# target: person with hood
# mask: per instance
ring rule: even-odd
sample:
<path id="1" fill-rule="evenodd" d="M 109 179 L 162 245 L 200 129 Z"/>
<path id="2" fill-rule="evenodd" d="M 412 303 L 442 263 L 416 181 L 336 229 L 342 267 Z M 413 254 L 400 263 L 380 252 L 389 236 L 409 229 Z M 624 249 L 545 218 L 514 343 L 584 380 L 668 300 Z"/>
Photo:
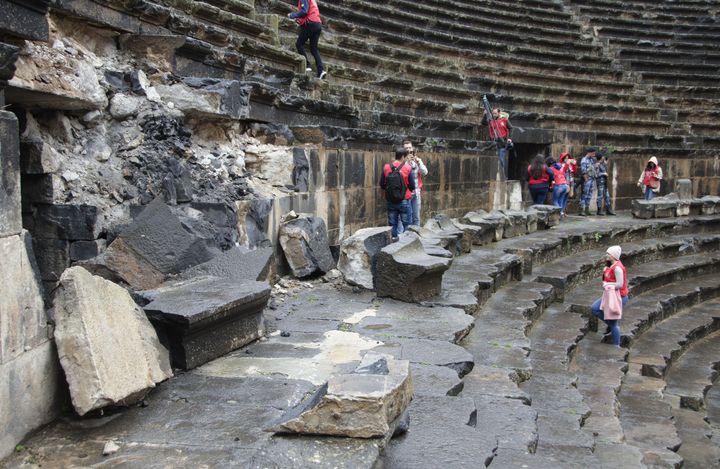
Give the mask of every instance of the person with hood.
<path id="1" fill-rule="evenodd" d="M 613 345 L 619 346 L 621 337 L 619 322 L 622 317 L 622 309 L 627 304 L 629 291 L 628 286 L 627 272 L 625 267 L 620 260 L 622 252 L 621 247 L 616 245 L 608 248 L 606 252 L 606 265 L 603 271 L 602 278 L 604 293 L 602 297 L 593 303 L 591 307 L 592 314 L 606 323 L 607 327 L 604 334 L 606 336 L 611 336 Z"/>
<path id="2" fill-rule="evenodd" d="M 567 204 L 569 186 L 566 177 L 566 165 L 555 162 L 553 158 L 546 158 L 546 164 L 552 170 L 554 183 L 552 195 L 553 204 L 560 208 L 562 220 L 565 216 L 565 208 Z"/>
<path id="3" fill-rule="evenodd" d="M 550 186 L 553 181 L 554 176 L 552 171 L 548 167 L 545 162 L 543 155 L 539 154 L 536 156 L 528 167 L 528 179 L 529 189 L 533 200 L 533 204 L 544 204 Z"/>
<path id="4" fill-rule="evenodd" d="M 565 174 L 566 180 L 568 184 L 568 197 L 570 198 L 574 197 L 575 193 L 575 175 L 577 172 L 577 162 L 572 156 L 570 152 L 566 151 L 559 155 L 559 163 L 563 165 L 565 170 Z"/>
<path id="5" fill-rule="evenodd" d="M 287 14 L 288 18 L 293 19 L 297 22 L 300 27 L 300 31 L 296 43 L 296 48 L 299 54 L 305 57 L 307 66 L 306 71 L 311 73 L 312 69 L 309 66 L 308 58 L 304 47 L 306 42 L 310 39 L 310 49 L 315 61 L 317 70 L 315 75 L 321 80 L 325 78 L 326 74 L 318 47 L 319 40 L 322 30 L 322 23 L 319 10 L 318 5 L 316 0 L 298 0 L 297 5 L 297 11 Z"/>
<path id="6" fill-rule="evenodd" d="M 660 182 L 663 178 L 663 172 L 659 165 L 656 157 L 652 155 L 649 159 L 646 166 L 637 182 L 638 188 L 642 186 L 645 200 L 652 200 L 660 191 Z"/>

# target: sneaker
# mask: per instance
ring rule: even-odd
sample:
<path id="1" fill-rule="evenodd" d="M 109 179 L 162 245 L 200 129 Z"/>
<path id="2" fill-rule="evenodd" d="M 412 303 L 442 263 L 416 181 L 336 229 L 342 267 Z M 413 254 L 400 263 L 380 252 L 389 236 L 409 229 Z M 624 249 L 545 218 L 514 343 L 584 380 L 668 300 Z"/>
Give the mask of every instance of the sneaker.
<path id="1" fill-rule="evenodd" d="M 610 327 L 608 326 L 603 334 L 603 336 L 608 336 L 612 334 L 612 331 Z"/>
<path id="2" fill-rule="evenodd" d="M 328 72 L 324 71 L 317 77 L 321 80 L 323 80 L 327 74 L 327 73 Z"/>
<path id="3" fill-rule="evenodd" d="M 307 73 L 312 72 L 312 68 L 308 67 L 307 66 L 306 71 Z"/>

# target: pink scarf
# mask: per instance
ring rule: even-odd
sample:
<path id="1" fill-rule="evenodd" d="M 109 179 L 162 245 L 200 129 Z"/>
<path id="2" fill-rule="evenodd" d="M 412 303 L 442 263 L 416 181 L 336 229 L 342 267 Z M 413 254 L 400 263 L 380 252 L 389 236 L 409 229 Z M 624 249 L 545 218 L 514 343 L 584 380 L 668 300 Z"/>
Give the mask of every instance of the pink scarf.
<path id="1" fill-rule="evenodd" d="M 622 299 L 619 291 L 615 287 L 613 284 L 605 285 L 600 307 L 604 313 L 604 319 L 609 320 L 617 320 L 622 318 Z"/>

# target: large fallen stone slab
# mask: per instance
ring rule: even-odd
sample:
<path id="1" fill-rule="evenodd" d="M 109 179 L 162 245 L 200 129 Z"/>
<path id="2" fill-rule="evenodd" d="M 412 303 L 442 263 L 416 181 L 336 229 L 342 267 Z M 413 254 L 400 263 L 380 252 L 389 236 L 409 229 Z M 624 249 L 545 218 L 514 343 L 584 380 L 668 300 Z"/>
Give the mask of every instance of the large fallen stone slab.
<path id="1" fill-rule="evenodd" d="M 179 277 L 184 280 L 188 280 L 199 277 L 209 276 L 239 280 L 266 281 L 271 273 L 274 257 L 272 248 L 259 248 L 252 250 L 242 246 L 236 246 L 219 254 L 211 260 L 188 269 L 182 272 Z"/>
<path id="2" fill-rule="evenodd" d="M 413 391 L 412 380 L 408 361 L 395 359 L 387 355 L 368 353 L 363 358 L 359 366 L 351 373 L 334 376 L 311 397 L 279 419 L 281 420 L 267 429 L 272 432 L 343 436 L 358 438 L 382 437 L 395 432 L 398 419 L 402 417 L 412 397 Z"/>
<path id="3" fill-rule="evenodd" d="M 262 336 L 264 332 L 262 312 L 270 296 L 270 286 L 265 282 L 245 281 L 229 278 L 206 277 L 172 285 L 151 291 L 141 292 L 145 299 L 150 301 L 144 308 L 149 318 L 160 332 L 161 340 L 168 344 L 174 365 L 185 370 L 194 368 L 251 342 Z"/>
<path id="4" fill-rule="evenodd" d="M 134 302 L 126 290 L 98 276 L 94 276 L 82 267 L 71 267 L 63 273 L 54 299 L 56 328 L 54 335 L 61 363 L 67 379 L 73 404 L 78 414 L 83 415 L 93 410 L 113 405 L 128 405 L 139 401 L 158 383 L 172 376 L 167 350 L 161 345 L 155 331 L 142 310 Z"/>
<path id="5" fill-rule="evenodd" d="M 342 242 L 337 268 L 342 272 L 347 283 L 363 287 L 367 289 L 373 289 L 373 275 L 377 253 L 391 242 L 391 227 L 386 227 L 361 229 Z"/>
<path id="6" fill-rule="evenodd" d="M 711 195 L 707 195 L 699 199 L 703 202 L 702 211 L 702 215 L 711 215 L 720 213 L 720 197 Z"/>
<path id="7" fill-rule="evenodd" d="M 503 236 L 505 238 L 511 238 L 531 233 L 537 231 L 537 214 L 534 212 L 528 212 L 517 210 L 502 209 L 497 212 L 507 219 Z"/>
<path id="8" fill-rule="evenodd" d="M 485 230 L 493 232 L 494 236 L 493 241 L 499 241 L 503 238 L 505 226 L 508 220 L 501 214 L 494 212 L 489 214 L 482 211 L 475 211 L 473 212 L 469 212 L 463 216 L 460 220 L 462 223 L 480 226 Z"/>
<path id="9" fill-rule="evenodd" d="M 451 234 L 436 232 L 426 228 L 414 225 L 408 226 L 408 232 L 412 232 L 418 235 L 423 245 L 430 250 L 441 249 L 448 251 L 453 255 L 458 252 L 459 246 L 458 238 L 456 234 Z"/>
<path id="10" fill-rule="evenodd" d="M 409 302 L 418 302 L 434 297 L 440 293 L 442 285 L 442 275 L 450 266 L 453 260 L 426 254 L 418 236 L 412 233 L 406 233 L 396 242 L 380 250 L 377 256 L 376 272 L 374 278 L 375 290 L 379 296 L 385 296 Z"/>
<path id="11" fill-rule="evenodd" d="M 102 265 L 136 290 L 145 290 L 154 288 L 161 284 L 169 274 L 177 274 L 191 267 L 211 260 L 215 256 L 201 238 L 192 235 L 184 228 L 180 220 L 165 203 L 157 198 L 145 207 L 138 217 L 109 245 L 107 250 L 93 262 Z"/>
<path id="12" fill-rule="evenodd" d="M 335 267 L 335 262 L 330 250 L 326 226 L 323 218 L 312 216 L 303 216 L 283 223 L 280 227 L 279 234 L 279 240 L 286 258 L 294 275 L 299 278 L 307 277 L 317 273 L 327 273 Z"/>

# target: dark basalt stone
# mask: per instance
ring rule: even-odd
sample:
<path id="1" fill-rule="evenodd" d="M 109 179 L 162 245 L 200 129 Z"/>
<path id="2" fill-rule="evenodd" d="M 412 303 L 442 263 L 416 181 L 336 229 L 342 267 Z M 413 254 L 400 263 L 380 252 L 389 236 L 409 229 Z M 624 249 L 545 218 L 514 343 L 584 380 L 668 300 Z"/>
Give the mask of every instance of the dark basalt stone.
<path id="1" fill-rule="evenodd" d="M 20 167 L 19 146 L 19 135 L 18 122 L 15 116 L 11 112 L 0 111 L 0 236 L 6 236 L 18 234 L 22 231 L 21 202 Z"/>
<path id="2" fill-rule="evenodd" d="M 262 337 L 264 330 L 262 312 L 270 296 L 270 286 L 265 282 L 245 281 L 229 278 L 206 277 L 143 293 L 144 298 L 152 300 L 144 308 L 149 318 L 155 327 L 162 342 L 169 348 L 173 365 L 186 370 L 199 366 Z"/>
<path id="3" fill-rule="evenodd" d="M 98 211 L 97 207 L 89 205 L 36 205 L 34 216 L 34 229 L 36 237 L 69 240 L 95 240 L 98 236 Z"/>

